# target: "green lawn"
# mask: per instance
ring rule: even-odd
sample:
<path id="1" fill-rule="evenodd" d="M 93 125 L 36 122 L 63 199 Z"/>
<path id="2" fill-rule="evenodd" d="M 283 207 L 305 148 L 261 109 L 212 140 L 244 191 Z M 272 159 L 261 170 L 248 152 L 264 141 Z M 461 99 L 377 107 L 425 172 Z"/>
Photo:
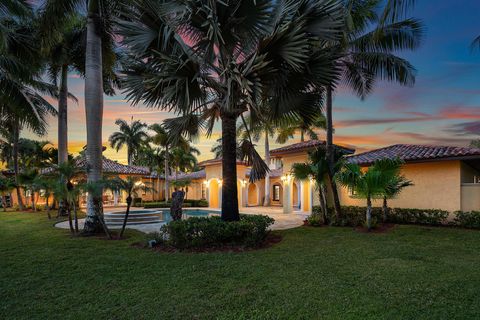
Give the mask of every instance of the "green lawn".
<path id="1" fill-rule="evenodd" d="M 217 253 L 202 254 L 184 253 L 168 254 L 133 248 L 129 244 L 143 238 L 141 234 L 131 232 L 129 241 L 110 241 L 70 237 L 68 231 L 55 229 L 43 214 L 23 213 L 0 213 L 0 319 L 173 319 L 307 319 L 318 318 L 341 319 L 456 319 L 476 318 L 480 317 L 480 232 L 454 229 L 399 226 L 388 234 L 361 234 L 346 228 L 300 228 L 281 232 L 285 240 L 272 248 L 244 253 Z"/>

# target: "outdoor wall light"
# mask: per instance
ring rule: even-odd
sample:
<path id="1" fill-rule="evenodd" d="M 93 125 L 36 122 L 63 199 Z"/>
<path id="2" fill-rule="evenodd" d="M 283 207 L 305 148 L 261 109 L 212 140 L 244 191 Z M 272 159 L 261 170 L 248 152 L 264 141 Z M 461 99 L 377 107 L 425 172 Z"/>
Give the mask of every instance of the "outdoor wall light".
<path id="1" fill-rule="evenodd" d="M 218 180 L 218 184 L 221 188 L 223 181 L 222 179 L 221 179 Z"/>
<path id="2" fill-rule="evenodd" d="M 244 187 L 245 187 L 247 183 L 245 179 L 243 179 L 239 182 L 241 182 L 241 186 Z"/>

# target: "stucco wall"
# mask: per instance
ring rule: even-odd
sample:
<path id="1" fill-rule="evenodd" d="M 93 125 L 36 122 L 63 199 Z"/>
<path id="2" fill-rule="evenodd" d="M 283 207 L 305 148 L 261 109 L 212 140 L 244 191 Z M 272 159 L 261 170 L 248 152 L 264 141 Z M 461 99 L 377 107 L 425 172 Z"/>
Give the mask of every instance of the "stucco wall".
<path id="1" fill-rule="evenodd" d="M 402 169 L 402 173 L 408 179 L 412 181 L 415 185 L 405 188 L 402 192 L 396 199 L 389 200 L 390 207 L 407 208 L 432 209 L 441 209 L 451 211 L 461 210 L 461 165 L 460 161 L 439 161 L 426 163 L 408 164 L 404 165 Z M 341 186 L 339 194 L 341 203 L 345 205 L 365 206 L 367 202 L 363 199 L 357 199 L 350 196 L 348 189 Z M 374 206 L 381 206 L 381 200 L 374 200 Z"/>

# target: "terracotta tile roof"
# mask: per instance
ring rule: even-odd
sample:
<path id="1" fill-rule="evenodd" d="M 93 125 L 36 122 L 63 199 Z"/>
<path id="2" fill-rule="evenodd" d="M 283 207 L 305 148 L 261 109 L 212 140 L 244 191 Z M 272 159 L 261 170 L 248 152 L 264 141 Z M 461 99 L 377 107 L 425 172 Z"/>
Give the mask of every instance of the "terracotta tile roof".
<path id="1" fill-rule="evenodd" d="M 283 173 L 283 168 L 280 168 L 276 169 L 272 169 L 270 172 L 270 177 L 273 178 L 281 177 Z M 246 171 L 246 177 L 248 177 L 250 176 L 251 168 L 248 168 Z"/>
<path id="2" fill-rule="evenodd" d="M 103 156 L 103 172 L 106 173 L 120 174 L 133 175 L 149 175 L 149 169 L 145 167 L 124 165 L 109 159 Z M 86 168 L 86 159 L 83 157 L 81 157 L 76 160 L 76 166 L 78 169 L 85 170 Z"/>
<path id="3" fill-rule="evenodd" d="M 292 144 L 279 148 L 270 151 L 270 154 L 273 156 L 282 154 L 293 153 L 297 152 L 306 151 L 313 148 L 321 146 L 325 146 L 326 142 L 322 140 L 310 140 L 293 144 Z M 353 149 L 336 145 L 336 147 L 341 149 L 342 150 L 347 154 L 352 154 L 355 150 Z"/>
<path id="4" fill-rule="evenodd" d="M 199 167 L 204 167 L 210 165 L 221 164 L 222 162 L 222 158 L 217 158 L 215 159 L 211 159 L 203 161 L 199 163 L 198 164 Z M 246 165 L 245 162 L 237 160 L 237 165 Z"/>
<path id="5" fill-rule="evenodd" d="M 206 173 L 204 169 L 195 172 L 187 173 L 179 172 L 177 176 L 177 180 L 181 180 L 180 181 L 184 180 L 188 180 L 205 179 L 206 177 Z M 175 179 L 175 175 L 172 175 L 168 177 L 169 182 L 170 181 L 174 181 Z"/>
<path id="6" fill-rule="evenodd" d="M 435 161 L 449 159 L 457 159 L 480 158 L 480 149 L 465 147 L 444 146 L 422 145 L 397 144 L 391 146 L 374 150 L 356 155 L 349 156 L 346 160 L 352 163 L 356 163 L 362 165 L 368 165 L 380 159 L 387 158 L 394 159 L 398 157 L 399 158 L 406 162 L 418 162 Z"/>

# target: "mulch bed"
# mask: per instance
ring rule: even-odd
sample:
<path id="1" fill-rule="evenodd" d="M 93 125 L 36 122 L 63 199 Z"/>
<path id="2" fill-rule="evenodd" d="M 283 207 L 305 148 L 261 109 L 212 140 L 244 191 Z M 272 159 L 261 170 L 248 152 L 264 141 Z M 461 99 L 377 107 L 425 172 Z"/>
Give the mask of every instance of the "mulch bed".
<path id="1" fill-rule="evenodd" d="M 171 246 L 160 245 L 150 248 L 143 242 L 137 242 L 132 244 L 133 247 L 152 250 L 152 251 L 170 253 L 178 252 L 199 253 L 222 252 L 243 252 L 259 250 L 268 248 L 282 241 L 283 237 L 281 235 L 275 234 L 270 233 L 265 240 L 260 246 L 256 247 L 246 247 L 238 245 L 226 245 L 211 247 L 193 248 L 181 250 Z"/>
<path id="2" fill-rule="evenodd" d="M 356 227 L 354 230 L 361 233 L 387 233 L 391 231 L 395 226 L 395 224 L 390 223 L 386 223 L 384 224 L 379 224 L 377 227 L 373 228 L 370 230 L 367 228 L 363 226 Z"/>

